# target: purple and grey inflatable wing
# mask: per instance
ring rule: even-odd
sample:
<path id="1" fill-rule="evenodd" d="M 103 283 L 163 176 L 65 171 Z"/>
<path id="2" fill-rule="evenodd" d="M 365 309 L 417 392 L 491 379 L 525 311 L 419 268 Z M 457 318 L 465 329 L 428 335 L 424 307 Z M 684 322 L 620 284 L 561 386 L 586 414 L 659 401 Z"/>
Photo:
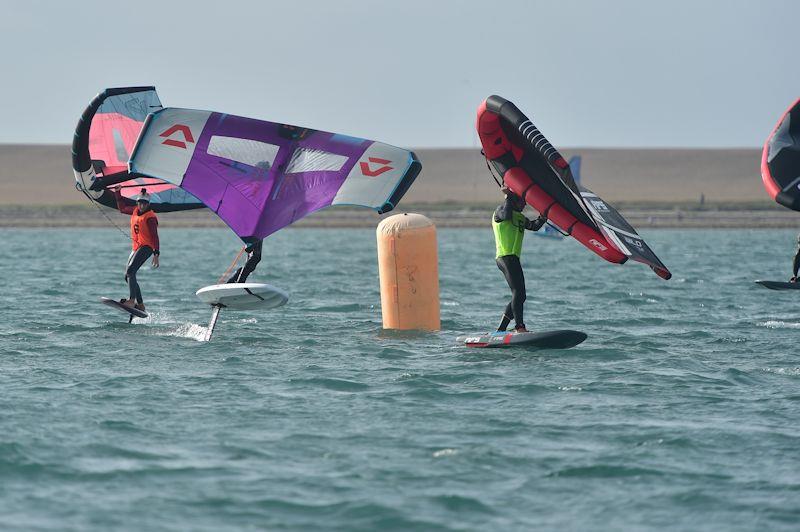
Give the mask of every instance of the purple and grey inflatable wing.
<path id="1" fill-rule="evenodd" d="M 200 200 L 211 209 L 245 242 L 263 238 L 317 210 L 333 205 L 351 205 L 369 207 L 381 213 L 393 210 L 421 170 L 421 165 L 414 152 L 375 141 L 282 124 L 207 111 L 172 108 L 164 108 L 148 116 L 130 159 L 129 172 L 134 175 L 157 178 L 178 186 Z"/>

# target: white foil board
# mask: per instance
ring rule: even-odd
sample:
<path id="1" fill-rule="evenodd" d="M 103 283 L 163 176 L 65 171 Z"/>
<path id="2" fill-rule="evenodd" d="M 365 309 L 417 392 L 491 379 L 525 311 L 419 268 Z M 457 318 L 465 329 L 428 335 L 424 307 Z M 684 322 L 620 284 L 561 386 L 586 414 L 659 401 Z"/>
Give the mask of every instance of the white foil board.
<path id="1" fill-rule="evenodd" d="M 287 293 L 280 289 L 269 284 L 255 283 L 229 283 L 206 286 L 198 290 L 195 294 L 205 303 L 212 306 L 220 306 L 230 310 L 259 309 L 269 309 L 279 307 L 287 303 L 289 297 Z"/>

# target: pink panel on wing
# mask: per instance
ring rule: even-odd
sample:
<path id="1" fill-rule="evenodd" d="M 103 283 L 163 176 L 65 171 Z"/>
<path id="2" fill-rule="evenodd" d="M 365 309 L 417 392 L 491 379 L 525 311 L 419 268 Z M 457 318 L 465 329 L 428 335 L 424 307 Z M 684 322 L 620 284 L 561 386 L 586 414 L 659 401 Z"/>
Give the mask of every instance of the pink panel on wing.
<path id="1" fill-rule="evenodd" d="M 123 172 L 127 167 L 128 159 L 120 160 L 115 142 L 115 138 L 121 139 L 125 152 L 130 155 L 143 124 L 137 121 L 117 113 L 95 114 L 89 133 L 89 150 L 92 160 L 101 160 L 105 162 L 106 167 L 123 167 Z M 114 173 L 110 171 L 106 173 Z"/>

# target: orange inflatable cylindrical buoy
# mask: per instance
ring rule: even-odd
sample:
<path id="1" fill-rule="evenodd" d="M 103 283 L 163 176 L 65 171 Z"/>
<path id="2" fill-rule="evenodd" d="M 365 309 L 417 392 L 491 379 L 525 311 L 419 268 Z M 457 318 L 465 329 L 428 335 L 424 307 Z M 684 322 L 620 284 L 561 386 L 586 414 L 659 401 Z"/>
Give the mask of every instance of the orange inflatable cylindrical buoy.
<path id="1" fill-rule="evenodd" d="M 421 214 L 405 213 L 385 218 L 376 229 L 383 324 L 384 329 L 417 330 L 440 330 L 440 308 L 436 228 L 431 220 Z"/>

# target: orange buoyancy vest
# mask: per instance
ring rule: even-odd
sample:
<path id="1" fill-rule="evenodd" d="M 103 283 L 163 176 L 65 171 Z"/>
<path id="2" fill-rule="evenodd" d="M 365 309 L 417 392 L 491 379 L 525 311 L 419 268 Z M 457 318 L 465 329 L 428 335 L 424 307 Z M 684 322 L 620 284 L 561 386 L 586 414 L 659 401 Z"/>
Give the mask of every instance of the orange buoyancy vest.
<path id="1" fill-rule="evenodd" d="M 155 251 L 159 250 L 156 243 L 158 239 L 157 235 L 152 231 L 148 222 L 151 219 L 155 219 L 157 225 L 157 216 L 152 210 L 148 210 L 143 214 L 139 214 L 139 210 L 137 206 L 130 218 L 131 235 L 134 251 L 143 246 L 149 246 Z"/>

